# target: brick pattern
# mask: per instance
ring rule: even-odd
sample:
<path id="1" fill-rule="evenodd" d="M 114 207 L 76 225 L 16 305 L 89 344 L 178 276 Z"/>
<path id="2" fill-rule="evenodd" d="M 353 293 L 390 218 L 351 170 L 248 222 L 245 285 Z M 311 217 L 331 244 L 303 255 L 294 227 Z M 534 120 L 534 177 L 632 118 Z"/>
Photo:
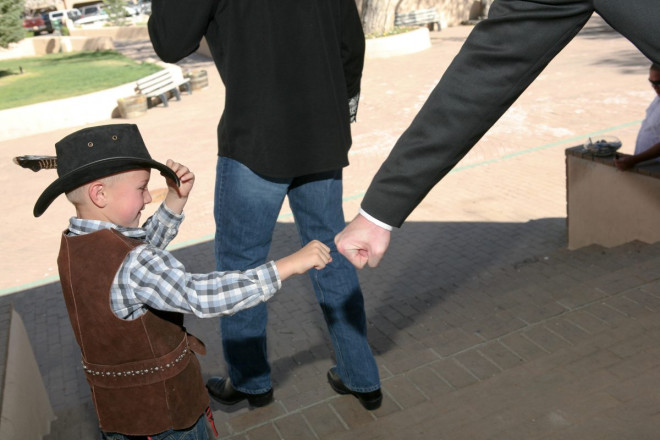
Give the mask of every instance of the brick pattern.
<path id="1" fill-rule="evenodd" d="M 432 435 L 436 438 L 518 438 L 523 439 L 574 438 L 588 426 L 595 431 L 585 438 L 598 438 L 613 421 L 599 429 L 595 421 L 611 419 L 644 437 L 647 431 L 643 424 L 654 420 L 660 402 L 652 386 L 660 363 L 660 277 L 646 270 L 660 266 L 660 244 L 631 243 L 611 250 L 593 246 L 571 252 L 559 248 L 540 257 L 484 269 L 452 291 L 449 282 L 423 283 L 405 296 L 371 290 L 370 272 L 362 282 L 367 295 L 370 335 L 381 341 L 376 351 L 385 395 L 383 407 L 373 412 L 364 411 L 354 397 L 337 395 L 326 385 L 325 372 L 333 363 L 327 333 L 307 279 L 298 277 L 273 299 L 269 335 L 276 403 L 253 411 L 241 403 L 234 409 L 212 404 L 221 439 L 396 438 Z M 25 321 L 57 417 L 48 440 L 90 437 L 97 429 L 88 389 L 78 363 L 78 353 L 58 285 L 52 284 L 0 299 L 0 305 L 12 302 Z M 224 372 L 216 321 L 186 318 L 189 330 L 205 339 L 210 353 L 201 359 L 205 377 Z M 210 242 L 176 251 L 178 257 L 192 270 L 208 261 L 199 261 L 199 255 L 209 255 Z M 555 288 L 573 266 L 592 274 L 572 283 L 570 292 L 591 292 L 567 301 L 567 292 Z M 295 229 L 290 223 L 277 226 L 273 253 L 288 252 Z M 410 234 L 406 242 L 394 242 L 393 253 L 406 256 L 406 247 L 427 241 L 428 233 Z M 437 280 L 437 273 L 420 270 L 419 276 Z M 648 405 L 640 415 L 633 411 L 644 404 Z M 382 277 L 398 277 L 383 270 Z"/>

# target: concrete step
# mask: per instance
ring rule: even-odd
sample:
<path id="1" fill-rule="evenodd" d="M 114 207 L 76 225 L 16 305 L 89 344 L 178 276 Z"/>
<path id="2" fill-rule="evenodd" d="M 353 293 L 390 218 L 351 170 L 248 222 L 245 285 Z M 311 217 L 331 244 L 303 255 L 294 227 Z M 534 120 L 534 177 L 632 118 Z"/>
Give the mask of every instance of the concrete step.
<path id="1" fill-rule="evenodd" d="M 634 408 L 646 399 L 655 402 L 647 384 L 658 380 L 652 368 L 660 363 L 656 347 L 660 347 L 660 242 L 652 245 L 636 242 L 610 249 L 593 246 L 570 252 L 561 248 L 522 258 L 500 258 L 498 262 L 447 281 L 437 277 L 438 272 L 422 266 L 411 276 L 424 281 L 405 290 L 393 280 L 402 275 L 393 271 L 385 279 L 396 284 L 394 295 L 382 288 L 374 299 L 367 296 L 370 341 L 377 357 L 385 396 L 383 406 L 375 412 L 364 411 L 354 397 L 337 395 L 326 385 L 325 372 L 333 363 L 323 321 L 306 280 L 302 277 L 286 287 L 302 293 L 284 292 L 270 306 L 269 339 L 276 403 L 254 411 L 239 403 L 234 409 L 211 404 L 221 438 L 296 438 L 335 439 L 364 438 L 533 439 L 556 433 L 582 432 L 586 425 L 595 433 L 594 422 L 616 408 L 634 420 Z M 96 420 L 82 374 L 72 377 L 65 362 L 76 355 L 65 354 L 63 359 L 53 354 L 40 361 L 58 416 L 48 440 L 89 437 L 96 429 Z M 205 377 L 224 372 L 216 320 L 189 320 L 188 328 L 205 340 L 210 353 L 201 359 Z M 56 286 L 51 287 L 37 313 L 66 319 Z M 212 252 L 212 242 L 178 251 L 178 257 L 188 265 L 205 269 L 198 255 Z M 57 351 L 67 353 L 75 348 L 67 321 L 61 327 Z M 378 281 L 368 273 L 362 272 L 364 290 L 374 292 Z M 56 394 L 62 387 L 69 396 Z M 577 438 L 609 438 L 585 435 Z M 27 316 L 32 323 L 40 318 Z"/>
<path id="2" fill-rule="evenodd" d="M 327 437 L 335 439 L 431 438 L 438 439 L 651 438 L 655 434 L 643 417 L 633 412 L 644 402 L 653 401 L 656 412 L 660 403 L 651 384 L 660 378 L 657 368 L 660 360 L 660 244 L 629 243 L 611 250 L 594 246 L 576 251 L 557 250 L 545 258 L 506 268 L 501 276 L 488 280 L 494 288 L 501 279 L 508 286 L 512 282 L 504 273 L 515 272 L 530 281 L 509 291 L 501 291 L 488 300 L 498 304 L 490 316 L 482 311 L 474 315 L 473 321 L 482 323 L 490 332 L 469 333 L 471 324 L 455 327 L 437 335 L 439 359 L 398 372 L 382 381 L 386 396 L 384 407 L 373 413 L 373 421 L 362 417 L 360 424 L 350 425 L 348 431 Z M 487 326 L 499 314 L 507 314 L 514 328 L 500 334 L 492 331 L 504 329 L 503 325 Z M 333 406 L 359 408 L 356 402 L 342 404 L 331 402 Z M 602 423 L 606 417 L 614 417 L 619 423 Z M 485 340 L 470 344 L 476 334 Z M 475 290 L 461 293 L 479 295 Z M 460 304 L 467 305 L 467 300 L 459 299 Z M 349 416 L 339 409 L 340 417 Z"/>
<path id="3" fill-rule="evenodd" d="M 553 438 L 560 433 L 568 438 L 632 438 L 602 436 L 604 428 L 594 427 L 603 416 L 627 417 L 614 432 L 644 418 L 633 410 L 657 394 L 643 382 L 660 379 L 656 366 L 660 363 L 660 269 L 660 244 L 631 243 L 611 250 L 595 246 L 571 252 L 562 250 L 502 267 L 498 273 L 482 275 L 456 293 L 443 292 L 441 302 L 429 299 L 437 290 L 428 289 L 428 309 L 421 313 L 416 309 L 421 298 L 404 298 L 371 311 L 370 340 L 374 343 L 382 376 L 384 403 L 378 411 L 365 412 L 355 398 L 313 388 L 317 401 L 301 399 L 288 382 L 278 386 L 275 406 L 231 415 L 216 411 L 223 438 L 273 438 L 384 439 L 446 438 L 451 439 L 529 439 Z M 319 370 L 297 384 L 298 394 L 310 394 L 303 384 L 317 385 L 324 372 Z M 641 439 L 648 432 L 645 424 L 635 430 Z M 407 317 L 414 322 L 402 326 Z"/>

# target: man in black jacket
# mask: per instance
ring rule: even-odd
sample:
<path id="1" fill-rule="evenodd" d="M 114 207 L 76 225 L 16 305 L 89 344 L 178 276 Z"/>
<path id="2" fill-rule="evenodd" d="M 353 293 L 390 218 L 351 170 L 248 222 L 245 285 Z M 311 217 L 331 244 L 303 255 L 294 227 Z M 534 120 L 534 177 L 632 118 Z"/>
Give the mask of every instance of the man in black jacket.
<path id="1" fill-rule="evenodd" d="M 350 109 L 357 110 L 364 55 L 364 36 L 354 0 L 194 0 L 153 0 L 149 31 L 155 51 L 164 61 L 175 62 L 196 50 L 202 37 L 206 39 L 226 89 L 224 112 L 218 127 L 219 155 L 216 172 L 215 216 L 216 222 L 216 261 L 218 270 L 245 270 L 265 263 L 280 208 L 287 195 L 303 244 L 316 238 L 331 247 L 333 261 L 321 272 L 310 273 L 316 294 L 326 319 L 337 362 L 327 375 L 330 384 L 337 393 L 355 395 L 368 410 L 379 407 L 382 399 L 378 370 L 366 337 L 366 320 L 362 294 L 354 267 L 335 248 L 333 238 L 345 225 L 342 209 L 342 168 L 348 164 L 347 154 L 351 144 Z M 273 395 L 266 345 L 267 310 L 265 304 L 221 319 L 221 333 L 229 377 L 214 377 L 206 384 L 211 396 L 224 404 L 233 404 L 245 399 L 254 407 L 271 403 Z"/>
<path id="2" fill-rule="evenodd" d="M 360 213 L 336 238 L 337 247 L 356 267 L 377 266 L 387 249 L 392 227 L 400 227 L 408 216 L 430 191 L 476 143 L 532 82 L 561 49 L 570 42 L 595 11 L 654 62 L 660 62 L 660 42 L 654 30 L 660 21 L 660 2 L 656 0 L 495 0 L 490 7 L 488 19 L 478 23 L 408 129 L 404 132 L 374 178 L 362 202 Z"/>

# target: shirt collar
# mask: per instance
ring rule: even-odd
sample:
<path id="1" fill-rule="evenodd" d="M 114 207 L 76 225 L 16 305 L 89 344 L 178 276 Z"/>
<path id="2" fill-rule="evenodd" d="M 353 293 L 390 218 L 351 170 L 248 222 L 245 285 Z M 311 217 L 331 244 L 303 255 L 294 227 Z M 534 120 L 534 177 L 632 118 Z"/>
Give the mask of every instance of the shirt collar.
<path id="1" fill-rule="evenodd" d="M 112 223 L 98 220 L 82 219 L 76 217 L 72 217 L 69 222 L 68 235 L 83 235 L 95 232 L 104 229 L 114 229 L 128 237 L 142 239 L 146 238 L 146 231 L 142 228 L 135 228 L 118 226 Z"/>

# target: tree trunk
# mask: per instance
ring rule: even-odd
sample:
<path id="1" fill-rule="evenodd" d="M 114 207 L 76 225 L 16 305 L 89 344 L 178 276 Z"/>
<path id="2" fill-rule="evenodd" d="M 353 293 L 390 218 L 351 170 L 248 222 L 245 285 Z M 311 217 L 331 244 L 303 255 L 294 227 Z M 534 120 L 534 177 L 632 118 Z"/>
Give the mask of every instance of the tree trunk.
<path id="1" fill-rule="evenodd" d="M 357 5 L 361 16 L 365 34 L 381 34 L 393 29 L 394 25 L 394 17 L 396 9 L 401 0 L 356 0 Z"/>

